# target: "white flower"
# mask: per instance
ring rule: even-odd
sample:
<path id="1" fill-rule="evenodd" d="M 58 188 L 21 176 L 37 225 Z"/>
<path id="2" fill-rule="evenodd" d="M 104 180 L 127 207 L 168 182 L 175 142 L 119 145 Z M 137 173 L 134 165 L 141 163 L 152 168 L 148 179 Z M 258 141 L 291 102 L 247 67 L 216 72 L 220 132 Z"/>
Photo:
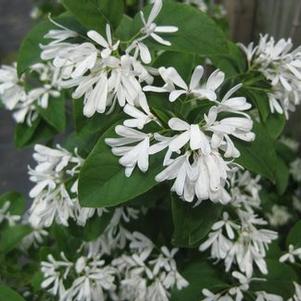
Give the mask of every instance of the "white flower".
<path id="1" fill-rule="evenodd" d="M 170 143 L 169 148 L 172 152 L 176 152 L 189 142 L 191 150 L 196 150 L 200 149 L 204 155 L 208 155 L 211 151 L 210 143 L 209 139 L 203 132 L 200 128 L 198 124 L 194 124 L 190 125 L 186 122 L 178 118 L 171 118 L 168 123 L 170 128 L 175 131 L 179 131 L 184 132 L 179 135 L 174 137 Z"/>
<path id="2" fill-rule="evenodd" d="M 223 220 L 214 223 L 211 229 L 215 231 L 224 227 L 226 231 L 227 235 L 229 239 L 234 239 L 235 236 L 234 231 L 234 230 L 239 228 L 240 227 L 229 219 L 229 215 L 227 212 L 223 212 Z"/>
<path id="3" fill-rule="evenodd" d="M 230 186 L 231 201 L 231 205 L 237 208 L 242 208 L 251 213 L 252 213 L 254 209 L 260 209 L 261 200 L 259 194 L 262 188 L 259 182 L 261 178 L 260 176 L 252 177 L 249 171 L 243 171 L 238 170 L 233 173 L 230 181 L 231 185 Z"/>
<path id="4" fill-rule="evenodd" d="M 283 298 L 281 296 L 274 294 L 272 294 L 262 291 L 258 292 L 256 292 L 256 301 L 283 301 Z"/>
<path id="5" fill-rule="evenodd" d="M 156 181 L 161 182 L 167 180 L 171 180 L 175 179 L 174 183 L 170 191 L 175 191 L 181 198 L 182 196 L 185 201 L 192 202 L 195 195 L 193 181 L 195 181 L 197 174 L 195 169 L 191 165 L 189 161 L 190 153 L 188 152 L 181 156 L 180 156 L 173 160 L 171 160 L 166 168 L 155 177 Z"/>
<path id="6" fill-rule="evenodd" d="M 217 97 L 215 92 L 220 86 L 224 80 L 224 73 L 218 70 L 212 73 L 205 84 L 201 85 L 200 82 L 204 72 L 204 68 L 199 64 L 194 70 L 190 82 L 188 86 L 178 73 L 174 67 L 165 68 L 163 67 L 159 68 L 159 73 L 164 81 L 165 81 L 165 85 L 162 87 L 146 86 L 143 91 L 164 92 L 170 92 L 169 99 L 172 103 L 182 95 L 192 95 L 199 99 L 203 99 L 216 100 Z M 175 88 L 179 86 L 179 89 Z"/>
<path id="7" fill-rule="evenodd" d="M 220 294 L 216 294 L 207 289 L 203 289 L 202 291 L 202 295 L 203 294 L 205 298 L 202 299 L 202 301 L 217 301 L 221 300 L 221 296 Z M 228 299 L 224 300 L 226 301 Z M 228 300 L 230 301 L 232 299 Z"/>
<path id="8" fill-rule="evenodd" d="M 212 147 L 215 148 L 222 147 L 225 151 L 225 158 L 236 158 L 240 156 L 240 153 L 234 144 L 229 136 L 230 135 L 241 140 L 249 142 L 253 141 L 255 139 L 255 135 L 252 131 L 253 126 L 253 122 L 250 118 L 246 117 L 231 117 L 225 118 L 219 121 L 216 120 L 217 116 L 216 112 L 215 107 L 212 107 L 209 112 L 208 116 L 206 116 L 206 123 L 207 121 L 206 129 L 213 132 L 212 139 Z"/>
<path id="9" fill-rule="evenodd" d="M 83 163 L 83 159 L 77 154 L 77 150 L 75 148 L 75 155 L 62 148 L 59 146 L 55 149 L 40 145 L 36 145 L 35 148 L 34 158 L 37 163 L 35 169 L 29 168 L 30 180 L 37 184 L 30 190 L 30 195 L 34 200 L 29 212 L 30 212 L 29 221 L 35 227 L 49 227 L 55 219 L 58 223 L 68 226 L 68 218 L 75 218 L 75 213 L 77 209 L 76 205 L 65 186 L 66 177 L 70 179 L 79 173 L 79 169 Z"/>
<path id="10" fill-rule="evenodd" d="M 144 64 L 148 64 L 150 63 L 152 58 L 151 57 L 150 51 L 146 45 L 140 40 L 134 40 L 132 44 L 126 49 L 126 53 L 131 53 L 134 49 L 134 57 L 137 58 L 139 54 L 141 60 Z"/>
<path id="11" fill-rule="evenodd" d="M 288 211 L 286 207 L 284 206 L 273 205 L 272 208 L 271 213 L 267 213 L 266 215 L 268 219 L 270 224 L 275 227 L 285 225 L 290 220 L 292 216 L 291 215 Z"/>
<path id="12" fill-rule="evenodd" d="M 247 102 L 246 98 L 241 96 L 239 97 L 232 97 L 242 86 L 242 84 L 238 84 L 229 90 L 224 96 L 220 102 L 216 100 L 217 107 L 217 111 L 220 112 L 230 112 L 238 114 L 246 114 L 241 112 L 244 111 L 249 110 L 252 106 L 251 104 Z"/>
<path id="13" fill-rule="evenodd" d="M 63 281 L 68 275 L 73 265 L 73 263 L 69 261 L 66 257 L 64 253 L 60 254 L 62 260 L 58 261 L 51 255 L 47 256 L 48 261 L 41 261 L 41 270 L 44 278 L 41 284 L 42 289 L 46 289 L 51 294 L 55 296 L 57 295 L 61 296 L 65 294 L 65 287 Z"/>
<path id="14" fill-rule="evenodd" d="M 301 98 L 300 99 L 301 93 L 300 85 L 301 77 L 301 49 L 300 47 L 292 51 L 291 50 L 293 46 L 291 39 L 286 40 L 282 39 L 276 43 L 273 37 L 269 37 L 268 35 L 260 36 L 259 44 L 254 49 L 252 43 L 247 47 L 241 47 L 246 53 L 250 65 L 263 73 L 267 80 L 271 81 L 272 89 L 271 93 L 268 93 L 270 107 L 272 113 L 276 111 L 277 113 L 284 114 L 288 118 L 289 111 L 294 111 L 296 105 L 300 104 Z"/>
<path id="15" fill-rule="evenodd" d="M 102 35 L 95 31 L 94 30 L 88 31 L 87 36 L 95 42 L 104 48 L 101 52 L 101 56 L 104 58 L 106 58 L 110 56 L 112 52 L 116 51 L 117 50 L 119 45 L 119 41 L 117 41 L 114 45 L 112 39 L 112 38 L 110 25 L 108 23 L 106 26 L 106 35 L 107 39 L 105 39 Z"/>
<path id="16" fill-rule="evenodd" d="M 49 20 L 60 29 L 51 29 L 44 37 L 47 39 L 51 39 L 54 40 L 50 43 L 53 44 L 57 44 L 65 40 L 78 37 L 78 33 L 67 28 L 56 22 L 50 17 L 49 16 Z"/>
<path id="17" fill-rule="evenodd" d="M 12 215 L 9 211 L 11 204 L 11 202 L 10 201 L 6 201 L 0 209 L 0 224 L 6 220 L 9 226 L 14 226 L 21 218 L 21 216 L 17 215 Z"/>
<path id="18" fill-rule="evenodd" d="M 294 152 L 297 152 L 299 148 L 300 144 L 299 142 L 291 138 L 284 136 L 283 135 L 280 139 L 280 142 L 287 146 L 288 147 Z"/>
<path id="19" fill-rule="evenodd" d="M 132 128 L 137 128 L 141 130 L 145 125 L 154 120 L 155 120 L 155 118 L 152 114 L 147 105 L 144 111 L 144 113 L 133 106 L 132 106 L 128 104 L 124 107 L 123 111 L 128 115 L 132 117 L 132 119 L 128 119 L 123 122 L 124 126 Z"/>
<path id="20" fill-rule="evenodd" d="M 178 249 L 169 250 L 166 246 L 161 247 L 161 251 L 160 254 L 156 254 L 153 244 L 149 247 L 149 243 L 145 237 L 141 234 L 136 233 L 135 236 L 141 241 L 146 242 L 145 247 L 136 249 L 137 248 L 132 249 L 132 255 L 122 255 L 121 257 L 114 259 L 112 263 L 117 269 L 121 278 L 120 295 L 120 300 L 137 300 L 154 301 L 161 300 L 168 301 L 170 296 L 171 289 L 176 288 L 179 290 L 187 286 L 188 282 L 179 274 L 174 257 Z"/>
<path id="21" fill-rule="evenodd" d="M 71 286 L 67 291 L 64 297 L 68 300 L 70 299 L 76 301 L 87 300 L 85 301 L 101 300 L 105 300 L 105 291 L 109 290 L 113 291 L 115 290 L 115 286 L 114 282 L 115 278 L 115 269 L 109 266 L 105 266 L 105 262 L 103 260 L 99 260 L 97 257 L 92 259 L 84 257 L 80 257 L 77 261 L 75 265 L 75 272 L 79 275 L 74 281 Z"/>
<path id="22" fill-rule="evenodd" d="M 293 297 L 294 298 L 289 299 L 289 301 L 300 301 L 301 299 L 301 285 L 297 284 L 299 283 L 294 282 L 295 292 L 295 293 Z"/>
<path id="23" fill-rule="evenodd" d="M 212 230 L 209 234 L 208 239 L 201 244 L 199 248 L 200 251 L 204 251 L 210 248 L 211 258 L 224 261 L 226 271 L 229 271 L 235 263 L 241 272 L 245 274 L 248 278 L 252 276 L 255 264 L 263 274 L 267 274 L 267 269 L 265 261 L 266 251 L 270 243 L 277 238 L 277 233 L 266 229 L 258 228 L 266 223 L 264 220 L 257 217 L 252 211 L 252 207 L 248 207 L 248 211 L 241 210 L 239 207 L 235 210 L 239 220 L 234 222 L 230 220 L 228 214 L 224 215 L 223 220 L 217 222 L 212 226 Z"/>
<path id="24" fill-rule="evenodd" d="M 33 228 L 31 233 L 24 237 L 21 244 L 24 249 L 27 250 L 32 246 L 35 248 L 39 247 L 44 241 L 44 238 L 48 236 L 48 231 L 42 228 Z"/>
<path id="25" fill-rule="evenodd" d="M 297 159 L 293 161 L 290 165 L 290 172 L 294 180 L 298 182 L 301 182 L 301 159 L 299 158 L 297 158 Z"/>
<path id="26" fill-rule="evenodd" d="M 20 80 L 17 74 L 17 66 L 15 62 L 12 66 L 3 65 L 0 70 L 0 92 L 1 100 L 6 108 L 9 110 L 13 110 L 16 106 L 19 101 L 24 101 L 26 97 L 26 93 L 22 83 L 24 79 L 22 76 Z"/>
<path id="27" fill-rule="evenodd" d="M 283 262 L 287 262 L 287 261 L 291 263 L 295 263 L 296 261 L 296 257 L 300 259 L 301 259 L 301 248 L 294 249 L 296 248 L 294 246 L 290 244 L 289 247 L 288 253 L 285 254 L 280 257 L 279 261 L 283 263 Z"/>
<path id="28" fill-rule="evenodd" d="M 112 147 L 112 151 L 114 155 L 121 156 L 119 163 L 126 168 L 125 171 L 126 176 L 129 177 L 132 173 L 136 165 L 143 172 L 147 172 L 149 165 L 149 155 L 150 139 L 150 135 L 124 126 L 118 125 L 115 129 L 116 133 L 122 137 L 120 138 L 107 138 L 105 141 L 108 145 Z M 136 143 L 136 145 L 132 144 Z"/>
<path id="29" fill-rule="evenodd" d="M 162 0 L 155 0 L 152 8 L 148 17 L 147 21 L 145 20 L 144 13 L 141 11 L 140 13 L 143 24 L 144 25 L 141 31 L 145 36 L 146 37 L 150 36 L 151 37 L 156 41 L 161 44 L 168 46 L 172 45 L 171 44 L 170 42 L 165 40 L 158 35 L 157 33 L 173 33 L 178 31 L 178 28 L 174 26 L 157 26 L 154 22 L 154 21 L 160 12 L 162 8 Z"/>
<path id="30" fill-rule="evenodd" d="M 204 200 L 209 199 L 214 202 L 220 202 L 224 204 L 228 203 L 230 201 L 230 197 L 225 189 L 226 180 L 231 169 L 228 162 L 224 161 L 218 152 L 212 152 L 206 156 L 201 154 L 196 155 L 196 161 L 198 171 L 198 175 L 195 186 L 195 192 L 197 197 L 200 202 Z"/>

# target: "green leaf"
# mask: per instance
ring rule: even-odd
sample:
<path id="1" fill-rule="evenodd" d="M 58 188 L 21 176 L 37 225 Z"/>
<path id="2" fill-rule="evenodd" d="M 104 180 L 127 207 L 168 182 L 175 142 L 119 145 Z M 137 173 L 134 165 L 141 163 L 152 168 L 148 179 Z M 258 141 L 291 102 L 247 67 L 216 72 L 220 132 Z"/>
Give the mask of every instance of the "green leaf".
<path id="1" fill-rule="evenodd" d="M 66 254 L 67 258 L 72 258 L 76 256 L 75 251 L 79 248 L 82 243 L 82 241 L 76 237 L 76 239 L 74 236 L 70 235 L 69 228 L 61 225 L 55 224 L 54 223 L 50 229 L 51 238 L 52 237 L 53 237 L 55 241 L 55 249 L 58 253 L 58 250 L 63 252 Z M 48 248 L 45 248 L 43 254 L 40 254 L 41 257 L 46 256 L 50 253 L 49 252 Z"/>
<path id="2" fill-rule="evenodd" d="M 268 98 L 267 94 L 265 93 L 252 90 L 247 87 L 242 87 L 241 91 L 242 91 L 246 94 L 247 98 L 248 101 L 252 102 L 254 106 L 258 109 L 259 114 L 262 121 L 266 121 L 270 115 L 270 110 Z"/>
<path id="3" fill-rule="evenodd" d="M 282 195 L 283 195 L 287 188 L 289 183 L 289 169 L 285 162 L 280 158 L 278 156 L 278 162 L 276 168 L 276 186 L 279 194 Z"/>
<path id="4" fill-rule="evenodd" d="M 269 293 L 277 294 L 281 296 L 286 300 L 294 294 L 294 287 L 293 282 L 297 280 L 297 276 L 292 268 L 289 266 L 281 263 L 277 260 L 271 259 L 267 259 L 268 274 L 264 275 L 265 281 L 259 280 L 251 283 L 251 291 L 265 291 Z M 260 278 L 263 276 L 258 274 L 256 278 Z"/>
<path id="5" fill-rule="evenodd" d="M 10 206 L 8 211 L 13 215 L 22 215 L 25 209 L 25 199 L 22 194 L 15 192 L 8 192 L 3 194 L 0 197 L 0 208 L 8 201 L 10 202 Z"/>
<path id="6" fill-rule="evenodd" d="M 172 211 L 174 227 L 173 244 L 179 247 L 183 247 L 190 248 L 196 247 L 199 242 L 208 234 L 210 230 L 212 225 L 216 222 L 220 215 L 222 207 L 209 201 L 201 203 L 198 207 L 193 207 L 193 204 L 185 202 L 177 197 L 176 195 L 172 194 Z"/>
<path id="7" fill-rule="evenodd" d="M 167 25 L 178 26 L 178 32 L 170 34 L 161 34 L 161 36 L 171 42 L 172 46 L 164 46 L 156 42 L 154 42 L 150 37 L 147 42 L 154 49 L 182 52 L 204 56 L 224 54 L 228 53 L 228 49 L 225 35 L 215 22 L 206 14 L 187 5 L 179 3 L 168 2 L 164 2 L 163 7 L 159 15 L 155 21 L 157 25 Z M 134 22 L 133 33 L 138 33 L 142 26 L 142 23 L 139 12 L 135 17 Z M 148 6 L 143 10 L 146 17 L 149 15 L 150 7 Z"/>
<path id="8" fill-rule="evenodd" d="M 162 66 L 169 67 L 174 67 L 185 81 L 189 81 L 191 77 L 193 68 L 195 67 L 195 55 L 170 51 L 166 51 L 157 57 L 153 64 L 154 68 L 158 68 Z M 180 57 L 181 59 L 178 58 Z"/>
<path id="9" fill-rule="evenodd" d="M 123 16 L 120 23 L 115 32 L 115 37 L 122 41 L 126 41 L 131 38 L 132 34 L 132 29 L 133 19 L 127 15 L 123 15 Z"/>
<path id="10" fill-rule="evenodd" d="M 287 247 L 291 244 L 296 248 L 300 248 L 301 246 L 301 234 L 300 236 L 301 230 L 301 220 L 295 223 L 295 224 L 291 229 L 287 237 L 286 243 Z"/>
<path id="11" fill-rule="evenodd" d="M 114 213 L 114 210 L 110 210 L 109 212 L 105 213 L 103 213 L 101 217 L 96 214 L 90 219 L 87 221 L 86 225 L 82 227 L 75 224 L 76 223 L 71 223 L 70 226 L 69 230 L 74 237 L 80 238 L 84 241 L 93 241 L 97 239 L 103 232 L 106 228 L 110 222 Z"/>
<path id="12" fill-rule="evenodd" d="M 226 74 L 226 78 L 234 76 L 239 74 L 245 72 L 247 67 L 245 58 L 243 57 L 241 52 L 238 46 L 234 43 L 228 40 L 227 44 L 229 53 L 225 55 L 226 54 L 222 54 L 215 56 L 210 56 L 210 58 L 214 65 L 221 70 Z"/>
<path id="13" fill-rule="evenodd" d="M 273 182 L 277 181 L 276 180 L 276 176 L 278 163 L 279 160 L 276 153 L 275 148 L 274 142 L 270 136 L 267 131 L 262 125 L 255 122 L 253 130 L 256 135 L 255 141 L 251 142 L 245 142 L 238 140 L 235 141 L 235 144 L 241 153 L 241 156 L 235 161 L 247 169 L 253 172 L 261 175 L 269 179 Z"/>
<path id="14" fill-rule="evenodd" d="M 7 227 L 1 232 L 0 241 L 0 253 L 7 253 L 15 248 L 20 243 L 23 238 L 31 232 L 31 228 L 27 226 L 23 225 L 15 225 L 17 226 Z"/>
<path id="15" fill-rule="evenodd" d="M 74 103 L 73 114 L 76 131 L 69 136 L 64 144 L 64 147 L 71 151 L 76 147 L 78 148 L 79 152 L 82 157 L 86 158 L 90 153 L 101 135 L 107 130 L 114 124 L 122 119 L 124 115 L 121 110 L 117 110 L 110 115 L 100 114 L 96 114 L 90 118 L 85 117 L 82 113 L 83 106 L 81 101 L 76 100 Z"/>
<path id="16" fill-rule="evenodd" d="M 277 139 L 282 133 L 284 129 L 286 124 L 286 120 L 284 114 L 280 114 L 274 113 L 275 114 L 270 114 L 266 121 L 265 120 L 265 125 L 269 133 L 273 139 Z"/>
<path id="17" fill-rule="evenodd" d="M 118 161 L 118 157 L 112 154 L 110 147 L 105 144 L 105 138 L 109 138 L 116 136 L 114 130 L 116 126 L 113 126 L 101 136 L 98 142 L 86 160 L 84 165 L 81 170 L 79 178 L 79 199 L 82 206 L 89 207 L 108 207 L 115 206 L 130 200 L 146 192 L 156 185 L 155 177 L 159 172 L 162 167 L 162 160 L 161 156 L 153 156 L 150 160 L 149 170 L 145 173 L 143 173 L 136 169 L 128 179 L 125 175 L 124 167 L 121 166 Z"/>
<path id="18" fill-rule="evenodd" d="M 61 96 L 57 98 L 50 97 L 49 102 L 47 109 L 44 109 L 39 106 L 35 106 L 37 110 L 41 116 L 45 121 L 59 132 L 61 132 L 65 130 L 66 124 L 65 103 L 65 99 L 63 94 L 61 94 Z"/>
<path id="19" fill-rule="evenodd" d="M 107 23 L 116 28 L 120 22 L 123 14 L 124 5 L 122 0 L 72 0 L 62 0 L 63 5 L 77 18 L 80 23 L 88 29 L 92 29 L 97 31 L 101 33 L 105 33 L 105 27 Z"/>
<path id="20" fill-rule="evenodd" d="M 222 273 L 221 273 L 211 265 L 202 260 L 197 262 L 192 262 L 185 267 L 184 271 L 180 271 L 181 275 L 189 282 L 189 286 L 181 290 L 174 289 L 171 296 L 171 301 L 181 301 L 185 300 L 190 301 L 198 301 L 202 300 L 202 290 L 206 288 L 207 289 L 215 291 L 222 291 L 227 285 L 221 277 Z"/>
<path id="21" fill-rule="evenodd" d="M 33 122 L 31 126 L 29 126 L 25 123 L 19 124 L 16 125 L 15 130 L 14 139 L 16 147 L 18 147 L 19 148 L 24 146 L 27 145 L 33 136 L 40 123 L 40 117 Z"/>
<path id="22" fill-rule="evenodd" d="M 26 300 L 22 297 L 16 292 L 10 288 L 6 286 L 2 285 L 0 285 L 0 301 L 24 301 Z"/>
<path id="23" fill-rule="evenodd" d="M 16 147 L 20 148 L 34 144 L 39 142 L 46 141 L 52 138 L 56 135 L 57 131 L 43 120 L 39 117 L 31 124 L 33 125 L 29 126 L 25 123 L 16 125 L 14 139 Z"/>
<path id="24" fill-rule="evenodd" d="M 17 66 L 17 71 L 19 76 L 25 72 L 32 64 L 38 63 L 42 61 L 40 57 L 41 51 L 40 44 L 46 44 L 50 41 L 46 39 L 45 40 L 44 36 L 49 30 L 53 29 L 57 29 L 57 26 L 49 21 L 50 20 L 46 20 L 39 23 L 27 34 L 22 43 L 18 53 Z M 82 31 L 81 27 L 75 22 L 74 18 L 63 14 L 63 15 L 54 19 L 59 23 L 67 27 L 78 31 Z"/>

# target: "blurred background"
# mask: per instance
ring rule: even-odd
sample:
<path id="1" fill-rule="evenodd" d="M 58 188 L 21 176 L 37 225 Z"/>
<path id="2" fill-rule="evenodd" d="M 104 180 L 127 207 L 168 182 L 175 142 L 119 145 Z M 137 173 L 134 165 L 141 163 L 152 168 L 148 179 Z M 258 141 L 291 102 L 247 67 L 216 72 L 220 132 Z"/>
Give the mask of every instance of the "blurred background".
<path id="1" fill-rule="evenodd" d="M 247 44 L 251 41 L 257 41 L 259 33 L 267 33 L 273 35 L 276 39 L 291 37 L 295 46 L 301 45 L 301 0 L 183 0 L 194 5 L 210 14 L 225 27 L 228 33 L 234 41 Z M 58 0 L 0 0 L 0 63 L 10 63 L 16 60 L 17 51 L 24 35 L 29 31 L 31 27 L 50 11 L 54 15 L 59 13 L 63 10 Z M 30 185 L 27 179 L 27 165 L 31 163 L 31 149 L 17 150 L 13 143 L 14 123 L 9 112 L 0 111 L 0 160 L 1 164 L 0 173 L 0 193 L 11 190 L 15 190 L 27 194 Z M 301 116 L 301 107 L 297 112 L 291 116 L 287 131 L 289 135 L 301 142 L 301 123 L 299 119 Z M 125 0 L 134 6 L 142 6 L 147 1 L 139 0 Z"/>

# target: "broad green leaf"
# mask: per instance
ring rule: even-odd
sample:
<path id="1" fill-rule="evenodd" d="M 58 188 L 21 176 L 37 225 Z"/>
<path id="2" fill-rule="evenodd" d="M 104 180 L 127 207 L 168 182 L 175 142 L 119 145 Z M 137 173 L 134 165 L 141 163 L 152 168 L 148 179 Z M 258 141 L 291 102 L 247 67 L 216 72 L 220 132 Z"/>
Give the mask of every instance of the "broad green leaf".
<path id="1" fill-rule="evenodd" d="M 93 148 L 101 135 L 107 130 L 114 124 L 118 121 L 123 119 L 124 114 L 120 110 L 116 110 L 116 111 L 109 115 L 101 114 L 95 114 L 92 118 L 88 118 L 82 115 L 82 103 L 79 101 L 74 101 L 74 107 L 73 114 L 76 131 L 69 136 L 63 146 L 71 151 L 75 148 L 78 148 L 80 155 L 86 158 Z"/>
<path id="2" fill-rule="evenodd" d="M 283 142 L 277 141 L 276 144 L 276 150 L 280 157 L 288 164 L 295 160 L 296 154 L 296 150 L 294 150 L 289 147 L 285 144 Z"/>
<path id="3" fill-rule="evenodd" d="M 79 199 L 82 206 L 89 207 L 111 207 L 128 201 L 146 192 L 156 185 L 155 177 L 162 168 L 162 159 L 160 155 L 153 156 L 150 160 L 149 170 L 145 173 L 140 172 L 142 171 L 136 169 L 128 179 L 125 175 L 124 167 L 121 166 L 118 161 L 119 158 L 112 154 L 110 147 L 106 145 L 105 138 L 111 138 L 116 136 L 114 132 L 115 125 L 101 136 L 91 153 L 86 160 L 84 165 L 81 170 L 79 178 Z"/>
<path id="4" fill-rule="evenodd" d="M 221 208 L 220 206 L 209 201 L 205 202 L 205 201 L 197 207 L 193 207 L 193 204 L 185 202 L 173 194 L 172 197 L 172 211 L 174 227 L 173 242 L 174 246 L 190 248 L 194 247 L 207 235 L 210 230 L 212 225 L 216 222 L 219 217 L 221 212 Z"/>
<path id="5" fill-rule="evenodd" d="M 16 225 L 11 227 L 7 227 L 1 232 L 0 239 L 0 253 L 7 253 L 12 250 L 20 243 L 23 238 L 31 232 L 31 228 L 27 226 L 23 225 Z"/>
<path id="6" fill-rule="evenodd" d="M 255 122 L 253 130 L 256 135 L 255 141 L 251 142 L 244 142 L 240 140 L 236 140 L 235 143 L 241 154 L 241 156 L 235 161 L 247 169 L 253 172 L 261 175 L 269 179 L 274 182 L 276 181 L 276 177 L 278 162 L 279 161 L 277 155 L 275 151 L 275 147 L 274 142 L 270 136 L 267 131 L 262 125 Z"/>
<path id="7" fill-rule="evenodd" d="M 293 269 L 289 266 L 285 264 L 280 263 L 279 260 L 271 259 L 267 259 L 268 274 L 264 276 L 265 281 L 260 280 L 251 282 L 251 291 L 265 291 L 269 293 L 277 294 L 281 296 L 286 300 L 294 294 L 294 287 L 293 282 L 297 280 L 297 276 Z M 258 274 L 256 278 L 262 278 L 262 274 Z"/>
<path id="8" fill-rule="evenodd" d="M 61 94 L 61 96 L 57 98 L 50 97 L 48 107 L 47 109 L 44 109 L 39 106 L 35 107 L 41 116 L 45 121 L 59 132 L 61 132 L 65 130 L 66 124 L 65 103 L 65 99 L 63 94 Z"/>
<path id="9" fill-rule="evenodd" d="M 21 124 L 17 124 L 15 128 L 15 132 L 14 137 L 15 145 L 19 148 L 24 146 L 28 144 L 28 143 L 32 138 L 41 121 L 40 118 L 37 118 L 34 122 L 33 121 L 31 126 L 29 126 L 25 123 Z"/>
<path id="10" fill-rule="evenodd" d="M 269 133 L 273 139 L 277 139 L 282 133 L 284 129 L 286 124 L 286 120 L 284 114 L 283 114 L 273 113 L 275 114 L 270 114 L 266 121 L 265 120 L 265 125 Z"/>
<path id="11" fill-rule="evenodd" d="M 244 87 L 240 90 L 246 95 L 248 101 L 250 102 L 258 109 L 259 115 L 262 121 L 266 121 L 268 118 L 270 114 L 270 110 L 268 98 L 266 94 L 262 92 L 256 91 Z"/>
<path id="12" fill-rule="evenodd" d="M 229 77 L 233 77 L 238 75 L 246 71 L 246 61 L 241 52 L 238 46 L 234 43 L 230 41 L 227 42 L 228 49 L 228 53 L 215 56 L 210 56 L 210 58 L 214 65 L 221 70 L 226 74 L 226 78 Z"/>
<path id="13" fill-rule="evenodd" d="M 195 64 L 195 55 L 170 51 L 166 51 L 159 55 L 153 63 L 153 65 L 156 69 L 162 66 L 166 67 L 174 67 L 185 81 L 189 83 L 192 73 L 193 68 L 194 70 Z"/>
<path id="14" fill-rule="evenodd" d="M 278 162 L 276 168 L 276 175 L 275 173 L 276 179 L 276 186 L 279 194 L 282 195 L 283 195 L 286 190 L 288 186 L 289 180 L 289 169 L 286 163 L 279 157 L 278 158 Z"/>
<path id="15" fill-rule="evenodd" d="M 25 123 L 16 125 L 14 137 L 15 144 L 17 148 L 21 148 L 27 146 L 29 146 L 36 143 L 44 141 L 44 142 L 52 138 L 56 135 L 57 131 L 43 120 L 39 117 L 31 124 L 33 125 L 29 126 Z"/>
<path id="16" fill-rule="evenodd" d="M 127 15 L 123 15 L 122 19 L 121 19 L 120 23 L 115 32 L 115 36 L 120 40 L 125 42 L 132 37 L 132 33 L 133 27 L 132 29 L 133 19 Z"/>
<path id="17" fill-rule="evenodd" d="M 105 27 L 107 23 L 111 25 L 115 29 L 118 25 L 122 17 L 124 8 L 124 4 L 122 0 L 65 0 L 61 0 L 66 9 L 72 13 L 82 25 L 91 30 L 95 30 L 101 33 L 105 33 Z"/>
<path id="18" fill-rule="evenodd" d="M 4 285 L 0 285 L 0 301 L 24 301 L 26 300 L 22 297 L 16 292 L 10 288 Z"/>
<path id="19" fill-rule="evenodd" d="M 286 241 L 287 249 L 290 244 L 291 244 L 296 248 L 300 248 L 301 246 L 301 220 L 295 223 L 295 224 L 291 229 L 287 237 Z"/>
<path id="20" fill-rule="evenodd" d="M 155 21 L 157 25 L 170 25 L 178 27 L 178 32 L 170 34 L 161 34 L 161 36 L 171 42 L 172 46 L 165 46 L 153 41 L 150 37 L 147 42 L 155 49 L 181 52 L 194 54 L 202 56 L 208 56 L 228 53 L 228 48 L 225 36 L 221 29 L 217 25 L 208 15 L 187 5 L 180 3 L 164 2 L 163 7 L 159 15 Z M 138 13 L 134 20 L 133 33 L 138 33 L 143 25 L 139 13 Z M 146 18 L 149 16 L 150 7 L 148 6 L 143 10 Z"/>
<path id="21" fill-rule="evenodd" d="M 15 192 L 9 192 L 2 194 L 0 197 L 0 207 L 1 209 L 6 202 L 10 202 L 10 206 L 8 211 L 13 215 L 22 215 L 24 211 L 25 207 L 25 199 L 22 194 Z"/>
<path id="22" fill-rule="evenodd" d="M 87 222 L 85 226 L 79 226 L 74 223 L 71 223 L 69 230 L 71 234 L 79 239 L 81 239 L 84 241 L 92 241 L 97 239 L 103 232 L 106 228 L 110 222 L 114 213 L 114 210 L 110 210 L 109 212 L 105 213 L 103 213 L 101 217 L 96 214 L 90 219 Z"/>
<path id="23" fill-rule="evenodd" d="M 53 29 L 57 29 L 56 25 L 50 22 L 50 20 L 44 20 L 39 23 L 35 26 L 33 28 L 26 36 L 23 41 L 19 50 L 17 64 L 17 69 L 19 76 L 25 72 L 32 64 L 38 63 L 42 61 L 40 57 L 41 51 L 40 44 L 46 44 L 50 41 L 46 39 L 45 40 L 44 36 L 49 30 Z M 74 18 L 64 14 L 63 15 L 54 19 L 59 23 L 71 29 L 78 31 L 82 31 L 81 27 L 78 24 L 74 19 Z"/>
<path id="24" fill-rule="evenodd" d="M 54 223 L 50 229 L 50 234 L 54 239 L 56 244 L 55 251 L 59 254 L 61 251 L 65 253 L 67 257 L 71 259 L 76 256 L 75 251 L 79 248 L 82 243 L 81 239 L 76 238 L 70 234 L 68 227 L 65 227 L 61 225 L 55 224 Z M 45 248 L 44 252 L 40 254 L 40 256 L 45 258 L 49 253 L 49 249 Z"/>
<path id="25" fill-rule="evenodd" d="M 205 289 L 221 291 L 228 286 L 224 281 L 222 277 L 223 273 L 220 273 L 220 271 L 210 264 L 203 260 L 204 261 L 193 262 L 189 263 L 181 272 L 180 270 L 181 275 L 189 282 L 189 286 L 181 290 L 173 289 L 170 301 L 181 301 L 185 300 L 190 301 L 198 301 L 202 300 L 202 290 Z"/>
<path id="26" fill-rule="evenodd" d="M 40 271 L 36 271 L 32 277 L 31 281 L 31 285 L 33 289 L 34 292 L 36 292 L 40 290 L 41 288 L 41 284 L 44 278 L 43 275 L 44 274 Z"/>

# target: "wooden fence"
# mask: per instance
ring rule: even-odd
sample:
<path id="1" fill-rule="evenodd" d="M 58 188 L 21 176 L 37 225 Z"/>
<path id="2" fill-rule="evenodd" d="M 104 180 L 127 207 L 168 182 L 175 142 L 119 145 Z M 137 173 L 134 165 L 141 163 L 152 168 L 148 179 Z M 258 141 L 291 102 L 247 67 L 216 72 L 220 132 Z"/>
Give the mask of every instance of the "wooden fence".
<path id="1" fill-rule="evenodd" d="M 232 36 L 234 40 L 246 43 L 257 38 L 259 33 L 268 33 L 272 35 L 276 38 L 285 38 L 292 37 L 295 44 L 301 44 L 301 0 L 222 0 L 228 12 Z"/>

